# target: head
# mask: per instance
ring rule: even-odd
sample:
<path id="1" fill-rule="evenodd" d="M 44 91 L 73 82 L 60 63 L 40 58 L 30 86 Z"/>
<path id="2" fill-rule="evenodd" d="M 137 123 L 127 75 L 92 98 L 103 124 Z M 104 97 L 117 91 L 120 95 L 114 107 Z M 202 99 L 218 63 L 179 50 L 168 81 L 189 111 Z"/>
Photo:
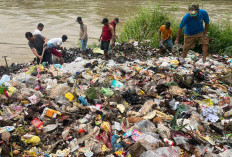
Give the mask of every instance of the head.
<path id="1" fill-rule="evenodd" d="M 39 23 L 37 27 L 38 30 L 42 31 L 44 27 L 45 26 L 41 23 Z"/>
<path id="2" fill-rule="evenodd" d="M 199 9 L 199 5 L 197 4 L 193 4 L 189 6 L 189 12 L 190 16 L 195 17 L 198 15 Z"/>
<path id="3" fill-rule="evenodd" d="M 25 36 L 29 41 L 33 41 L 34 39 L 34 37 L 31 32 L 27 32 L 26 31 Z"/>
<path id="4" fill-rule="evenodd" d="M 165 27 L 167 29 L 169 29 L 171 25 L 171 23 L 170 22 L 166 22 Z"/>
<path id="5" fill-rule="evenodd" d="M 106 18 L 105 17 L 102 21 L 102 24 L 107 25 L 109 24 L 109 20 Z"/>
<path id="6" fill-rule="evenodd" d="M 80 24 L 84 23 L 83 22 L 81 17 L 77 17 L 76 23 L 77 22 Z"/>
<path id="7" fill-rule="evenodd" d="M 63 35 L 62 38 L 62 42 L 64 42 L 69 38 L 65 35 Z"/>
<path id="8" fill-rule="evenodd" d="M 117 25 L 119 22 L 119 18 L 115 18 L 114 20 Z"/>

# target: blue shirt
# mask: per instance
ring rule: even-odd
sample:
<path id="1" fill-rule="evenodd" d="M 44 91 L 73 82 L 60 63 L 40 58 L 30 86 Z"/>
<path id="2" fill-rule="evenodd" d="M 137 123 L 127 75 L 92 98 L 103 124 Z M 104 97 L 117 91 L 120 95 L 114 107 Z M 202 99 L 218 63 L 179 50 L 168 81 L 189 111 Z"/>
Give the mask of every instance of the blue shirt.
<path id="1" fill-rule="evenodd" d="M 184 33 L 188 35 L 193 35 L 203 32 L 205 29 L 203 25 L 203 21 L 207 24 L 209 24 L 209 17 L 207 11 L 206 11 L 202 9 L 200 9 L 196 18 L 195 20 L 195 17 L 191 17 L 189 13 L 186 14 L 183 18 L 179 26 L 179 28 L 181 28 L 185 27 Z"/>

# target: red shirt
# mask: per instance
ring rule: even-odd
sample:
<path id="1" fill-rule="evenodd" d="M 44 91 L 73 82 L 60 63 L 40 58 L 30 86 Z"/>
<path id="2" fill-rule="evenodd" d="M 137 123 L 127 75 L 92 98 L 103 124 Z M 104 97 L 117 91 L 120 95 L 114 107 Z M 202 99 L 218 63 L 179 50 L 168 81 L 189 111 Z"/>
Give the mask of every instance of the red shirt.
<path id="1" fill-rule="evenodd" d="M 105 41 L 110 41 L 110 40 L 112 36 L 111 29 L 110 30 L 110 25 L 106 26 L 103 26 L 102 36 L 102 40 Z"/>
<path id="2" fill-rule="evenodd" d="M 115 32 L 116 25 L 115 21 L 113 20 L 110 24 L 114 29 Z"/>

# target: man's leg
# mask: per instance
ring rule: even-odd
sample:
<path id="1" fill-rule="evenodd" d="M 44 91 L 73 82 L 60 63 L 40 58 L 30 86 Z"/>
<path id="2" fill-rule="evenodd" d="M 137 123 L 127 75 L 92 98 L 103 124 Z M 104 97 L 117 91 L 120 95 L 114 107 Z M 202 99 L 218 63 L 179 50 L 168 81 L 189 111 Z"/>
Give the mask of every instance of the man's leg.
<path id="1" fill-rule="evenodd" d="M 186 58 L 187 56 L 187 52 L 188 54 L 189 49 L 194 48 L 196 39 L 195 38 L 194 36 L 191 36 L 184 34 L 184 41 L 183 54 L 183 58 Z"/>
<path id="2" fill-rule="evenodd" d="M 172 39 L 168 39 L 167 42 L 169 52 L 173 52 L 172 51 L 173 44 Z"/>
<path id="3" fill-rule="evenodd" d="M 83 40 L 81 40 L 81 47 L 82 55 L 86 55 L 86 48 L 85 41 Z"/>
<path id="4" fill-rule="evenodd" d="M 105 59 L 108 60 L 109 58 L 108 52 L 109 48 L 110 41 L 105 41 L 104 44 L 104 51 Z"/>
<path id="5" fill-rule="evenodd" d="M 63 65 L 65 62 L 63 58 L 64 57 L 59 57 L 60 60 Z"/>
<path id="6" fill-rule="evenodd" d="M 42 62 L 47 62 L 48 64 L 52 64 L 52 58 L 51 53 L 49 49 L 46 49 L 44 54 L 44 58 L 43 58 Z"/>
<path id="7" fill-rule="evenodd" d="M 63 58 L 62 59 L 62 55 L 58 50 L 54 48 L 51 48 L 49 49 L 51 53 L 52 54 L 58 57 L 63 65 L 64 61 L 65 62 Z"/>
<path id="8" fill-rule="evenodd" d="M 208 44 L 203 44 L 202 46 L 203 58 L 203 62 L 207 61 L 206 60 L 206 59 L 208 52 Z"/>
<path id="9" fill-rule="evenodd" d="M 202 48 L 203 58 L 203 62 L 207 61 L 206 60 L 206 59 L 208 52 L 209 42 L 209 38 L 206 34 L 205 37 L 203 33 L 201 33 L 200 36 L 199 40 L 199 44 L 202 44 Z"/>

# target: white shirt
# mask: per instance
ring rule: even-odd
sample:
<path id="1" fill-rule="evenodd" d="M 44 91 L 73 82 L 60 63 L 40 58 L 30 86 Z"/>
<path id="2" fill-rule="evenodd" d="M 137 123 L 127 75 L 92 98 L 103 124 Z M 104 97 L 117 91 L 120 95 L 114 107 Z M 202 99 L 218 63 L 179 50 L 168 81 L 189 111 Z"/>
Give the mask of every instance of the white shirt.
<path id="1" fill-rule="evenodd" d="M 62 43 L 62 38 L 54 38 L 50 39 L 47 43 L 49 48 L 53 47 L 54 49 L 56 46 L 60 46 Z"/>
<path id="2" fill-rule="evenodd" d="M 34 35 L 38 35 L 36 34 L 42 35 L 41 31 L 37 29 L 36 29 L 33 34 Z"/>

